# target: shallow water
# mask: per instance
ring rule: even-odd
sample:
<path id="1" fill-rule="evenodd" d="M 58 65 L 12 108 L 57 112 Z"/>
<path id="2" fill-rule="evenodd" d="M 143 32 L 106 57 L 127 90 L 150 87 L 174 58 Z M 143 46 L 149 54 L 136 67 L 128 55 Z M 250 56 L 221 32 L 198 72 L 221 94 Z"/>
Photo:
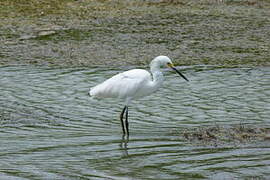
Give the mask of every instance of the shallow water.
<path id="1" fill-rule="evenodd" d="M 251 178 L 267 179 L 270 175 L 270 141 L 255 142 L 242 144 L 229 143 L 215 147 L 210 145 L 196 144 L 185 140 L 180 133 L 186 128 L 215 125 L 250 124 L 257 126 L 269 126 L 270 108 L 270 67 L 242 68 L 219 68 L 211 66 L 195 66 L 183 67 L 182 71 L 191 82 L 186 82 L 170 71 L 165 71 L 166 79 L 163 88 L 153 95 L 134 101 L 129 109 L 130 121 L 130 136 L 129 141 L 122 139 L 122 135 L 119 118 L 119 114 L 123 107 L 123 103 L 110 99 L 99 101 L 88 98 L 88 92 L 89 88 L 117 73 L 126 69 L 85 68 L 55 69 L 42 68 L 27 66 L 0 67 L 1 76 L 0 81 L 0 126 L 0 179 L 118 179 L 218 179 Z"/>

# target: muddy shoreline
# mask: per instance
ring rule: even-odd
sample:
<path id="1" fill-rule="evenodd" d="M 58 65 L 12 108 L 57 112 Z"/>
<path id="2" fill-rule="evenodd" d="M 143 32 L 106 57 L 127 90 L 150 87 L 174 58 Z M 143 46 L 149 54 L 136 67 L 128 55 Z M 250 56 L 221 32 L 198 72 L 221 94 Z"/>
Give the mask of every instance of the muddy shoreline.
<path id="1" fill-rule="evenodd" d="M 73 66 L 108 66 L 131 65 L 145 65 L 156 56 L 161 54 L 170 56 L 179 65 L 196 65 L 200 64 L 228 66 L 270 66 L 270 1 L 247 0 L 235 1 L 224 0 L 220 1 L 213 0 L 189 1 L 184 0 L 162 1 L 134 1 L 130 2 L 122 1 L 104 1 L 100 0 L 90 1 L 51 1 L 44 2 L 26 1 L 16 1 L 12 2 L 5 0 L 0 2 L 0 32 L 1 36 L 0 43 L 0 65 L 26 65 L 30 64 L 39 65 L 68 67 Z"/>

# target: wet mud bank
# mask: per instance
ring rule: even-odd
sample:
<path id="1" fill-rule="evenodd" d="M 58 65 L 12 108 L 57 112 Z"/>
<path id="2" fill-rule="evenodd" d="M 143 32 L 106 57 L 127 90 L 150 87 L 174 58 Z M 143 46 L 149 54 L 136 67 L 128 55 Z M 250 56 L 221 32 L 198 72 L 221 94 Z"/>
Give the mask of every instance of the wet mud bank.
<path id="1" fill-rule="evenodd" d="M 76 1 L 72 0 L 66 1 L 48 1 L 44 2 L 28 1 L 11 1 L 5 0 L 0 2 L 0 13 L 1 17 L 0 26 L 0 65 L 23 64 L 28 64 L 62 66 L 107 66 L 130 65 L 145 65 L 156 56 L 162 54 L 170 56 L 179 65 L 209 64 L 213 65 L 234 66 L 242 65 L 253 66 L 262 66 L 270 64 L 270 33 L 269 29 L 270 19 L 270 2 L 266 0 L 261 1 L 251 0 L 232 1 L 228 0 L 218 1 L 214 0 L 188 1 L 184 0 L 162 1 L 106 1 L 98 0 Z"/>

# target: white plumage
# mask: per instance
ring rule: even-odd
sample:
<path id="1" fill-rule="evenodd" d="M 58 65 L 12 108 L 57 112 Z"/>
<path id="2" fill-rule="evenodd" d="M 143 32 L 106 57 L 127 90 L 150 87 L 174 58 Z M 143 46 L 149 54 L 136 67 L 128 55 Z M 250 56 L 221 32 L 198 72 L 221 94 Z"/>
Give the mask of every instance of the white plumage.
<path id="1" fill-rule="evenodd" d="M 125 128 L 126 126 L 126 131 L 129 136 L 128 123 L 128 106 L 131 100 L 135 98 L 138 98 L 149 95 L 156 91 L 162 84 L 164 78 L 160 68 L 164 66 L 167 66 L 173 69 L 181 76 L 188 81 L 188 79 L 176 69 L 173 65 L 171 60 L 166 56 L 159 56 L 150 62 L 150 69 L 152 76 L 148 71 L 141 69 L 135 69 L 123 72 L 113 76 L 102 83 L 90 89 L 89 94 L 90 96 L 100 98 L 115 98 L 124 99 L 126 104 L 120 116 L 122 126 L 124 135 L 125 133 Z M 126 111 L 126 117 L 125 126 L 124 128 L 123 116 Z"/>
<path id="2" fill-rule="evenodd" d="M 120 99 L 135 98 L 140 97 L 146 95 L 152 83 L 152 79 L 151 75 L 148 71 L 140 69 L 134 69 L 121 73 L 120 73 L 114 76 L 100 84 L 92 88 L 91 87 L 90 94 L 91 96 L 101 98 L 122 98 Z"/>

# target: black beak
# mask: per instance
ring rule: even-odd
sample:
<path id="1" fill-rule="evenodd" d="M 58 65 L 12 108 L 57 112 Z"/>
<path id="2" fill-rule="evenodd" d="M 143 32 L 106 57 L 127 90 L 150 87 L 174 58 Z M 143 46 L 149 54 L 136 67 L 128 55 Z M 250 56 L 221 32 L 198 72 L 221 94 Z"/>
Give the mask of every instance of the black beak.
<path id="1" fill-rule="evenodd" d="M 183 74 L 174 67 L 170 67 L 175 71 L 183 78 L 187 81 L 189 81 Z"/>

